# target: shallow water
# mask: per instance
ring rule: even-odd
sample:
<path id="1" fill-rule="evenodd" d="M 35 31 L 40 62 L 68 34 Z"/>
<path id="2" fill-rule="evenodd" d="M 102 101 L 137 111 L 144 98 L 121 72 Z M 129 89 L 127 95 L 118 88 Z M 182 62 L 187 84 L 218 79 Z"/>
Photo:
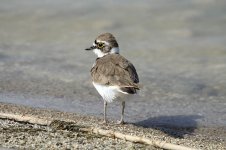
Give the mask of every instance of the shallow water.
<path id="1" fill-rule="evenodd" d="M 103 102 L 91 83 L 89 71 L 96 57 L 91 53 L 83 50 L 93 43 L 94 38 L 101 33 L 110 32 L 115 35 L 119 43 L 122 55 L 131 60 L 137 69 L 143 87 L 138 96 L 127 102 L 125 118 L 128 122 L 136 122 L 147 126 L 151 124 L 167 124 L 181 126 L 213 125 L 226 126 L 226 15 L 226 2 L 222 0 L 171 0 L 170 2 L 160 1 L 111 1 L 107 3 L 97 0 L 88 2 L 68 0 L 63 1 L 57 0 L 36 1 L 32 0 L 9 1 L 4 0 L 0 2 L 0 101 L 45 108 L 49 108 L 78 113 L 101 116 L 103 111 Z M 108 116 L 115 119 L 120 117 L 120 106 L 117 102 L 109 105 Z"/>

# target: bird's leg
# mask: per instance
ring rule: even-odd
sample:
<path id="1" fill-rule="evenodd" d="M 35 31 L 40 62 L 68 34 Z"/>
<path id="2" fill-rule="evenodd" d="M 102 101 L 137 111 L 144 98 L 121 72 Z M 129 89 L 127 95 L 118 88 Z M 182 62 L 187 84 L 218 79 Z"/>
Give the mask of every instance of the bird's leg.
<path id="1" fill-rule="evenodd" d="M 121 119 L 116 123 L 119 124 L 124 124 L 124 113 L 125 105 L 125 101 L 122 101 L 122 106 L 121 115 Z"/>
<path id="2" fill-rule="evenodd" d="M 104 99 L 104 119 L 103 123 L 106 124 L 107 123 L 106 116 L 107 103 Z"/>

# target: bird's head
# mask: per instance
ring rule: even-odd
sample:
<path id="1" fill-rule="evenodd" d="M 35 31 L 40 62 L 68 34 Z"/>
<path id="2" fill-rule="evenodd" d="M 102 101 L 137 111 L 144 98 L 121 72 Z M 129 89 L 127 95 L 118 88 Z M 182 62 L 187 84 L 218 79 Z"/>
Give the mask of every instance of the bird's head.
<path id="1" fill-rule="evenodd" d="M 108 54 L 113 53 L 117 53 L 118 55 L 119 51 L 119 47 L 117 42 L 114 36 L 110 33 L 104 33 L 100 35 L 95 39 L 95 40 L 93 44 L 94 45 L 89 48 L 84 49 L 87 50 L 93 50 L 93 51 L 98 57 L 102 57 Z"/>

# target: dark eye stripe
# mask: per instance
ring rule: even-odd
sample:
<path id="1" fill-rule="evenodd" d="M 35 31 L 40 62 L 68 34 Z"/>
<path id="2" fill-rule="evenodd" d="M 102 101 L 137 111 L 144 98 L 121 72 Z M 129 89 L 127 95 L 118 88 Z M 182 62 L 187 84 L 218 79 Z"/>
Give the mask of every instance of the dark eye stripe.
<path id="1" fill-rule="evenodd" d="M 93 42 L 97 45 L 98 44 L 96 40 Z"/>

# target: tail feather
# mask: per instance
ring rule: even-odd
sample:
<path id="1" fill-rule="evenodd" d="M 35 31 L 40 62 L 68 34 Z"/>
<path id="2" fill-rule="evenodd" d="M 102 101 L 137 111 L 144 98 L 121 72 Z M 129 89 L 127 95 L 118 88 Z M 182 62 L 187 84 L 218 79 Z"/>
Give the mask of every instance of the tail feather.
<path id="1" fill-rule="evenodd" d="M 121 91 L 126 93 L 129 94 L 136 94 L 137 92 L 136 91 L 137 89 L 133 87 L 121 87 L 120 89 Z"/>

